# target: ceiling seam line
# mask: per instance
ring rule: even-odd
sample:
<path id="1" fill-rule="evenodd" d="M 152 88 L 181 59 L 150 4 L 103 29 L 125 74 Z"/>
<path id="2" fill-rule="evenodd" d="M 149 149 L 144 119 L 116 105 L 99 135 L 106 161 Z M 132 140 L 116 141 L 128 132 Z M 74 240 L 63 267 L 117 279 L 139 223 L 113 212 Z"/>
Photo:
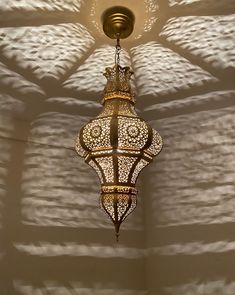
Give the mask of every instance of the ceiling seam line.
<path id="1" fill-rule="evenodd" d="M 177 54 L 187 60 L 193 65 L 199 67 L 203 70 L 210 74 L 211 76 L 223 81 L 224 80 L 226 81 L 224 70 L 220 69 L 224 73 L 220 74 L 218 69 L 214 68 L 207 63 L 203 61 L 203 59 L 199 57 L 194 55 L 187 50 L 167 40 L 167 37 L 161 36 L 159 35 L 157 38 L 157 42 L 164 47 L 169 49 L 173 52 Z"/>

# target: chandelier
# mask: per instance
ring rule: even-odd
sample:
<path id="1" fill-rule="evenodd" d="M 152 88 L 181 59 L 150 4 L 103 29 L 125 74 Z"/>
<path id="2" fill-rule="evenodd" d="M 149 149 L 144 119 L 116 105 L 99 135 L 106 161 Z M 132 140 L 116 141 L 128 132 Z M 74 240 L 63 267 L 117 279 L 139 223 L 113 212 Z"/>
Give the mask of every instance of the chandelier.
<path id="1" fill-rule="evenodd" d="M 104 75 L 107 79 L 107 83 L 104 89 L 102 101 L 103 107 L 101 112 L 97 117 L 93 119 L 81 129 L 76 141 L 76 151 L 98 174 L 101 184 L 100 206 L 111 219 L 115 227 L 117 242 L 118 240 L 120 225 L 129 214 L 136 208 L 137 202 L 137 193 L 136 184 L 137 178 L 142 169 L 147 166 L 160 151 L 162 147 L 162 141 L 161 137 L 157 131 L 153 129 L 150 125 L 137 115 L 134 106 L 135 102 L 134 95 L 131 88 L 130 80 L 133 73 L 129 67 L 120 67 L 120 50 L 121 52 L 120 40 L 129 36 L 133 32 L 134 16 L 129 9 L 122 7 L 112 7 L 103 14 L 103 29 L 106 35 L 111 38 L 117 40 L 115 56 L 115 66 L 106 68 Z"/>

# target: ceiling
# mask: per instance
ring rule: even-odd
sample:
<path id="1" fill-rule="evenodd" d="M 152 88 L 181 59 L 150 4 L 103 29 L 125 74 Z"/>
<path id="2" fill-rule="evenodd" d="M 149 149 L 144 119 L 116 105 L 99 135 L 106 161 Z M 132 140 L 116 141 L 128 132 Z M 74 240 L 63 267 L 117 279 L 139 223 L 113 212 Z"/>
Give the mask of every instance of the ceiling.
<path id="1" fill-rule="evenodd" d="M 233 105 L 235 85 L 235 0 L 218 1 L 214 0 L 153 0 L 137 1 L 93 0 L 86 1 L 76 0 L 37 0 L 1 0 L 0 5 L 0 92 L 1 111 L 12 112 L 17 117 L 30 120 L 39 114 L 49 110 L 63 111 L 74 114 L 84 112 L 91 115 L 97 113 L 105 79 L 102 74 L 106 66 L 111 66 L 114 61 L 114 41 L 107 38 L 103 33 L 101 27 L 101 16 L 104 10 L 113 5 L 125 5 L 134 12 L 136 19 L 135 29 L 131 37 L 122 42 L 121 64 L 131 66 L 135 73 L 133 83 L 137 98 L 137 106 L 147 118 L 166 117 L 172 114 L 189 111 L 191 107 L 203 108 L 206 103 L 212 106 Z"/>

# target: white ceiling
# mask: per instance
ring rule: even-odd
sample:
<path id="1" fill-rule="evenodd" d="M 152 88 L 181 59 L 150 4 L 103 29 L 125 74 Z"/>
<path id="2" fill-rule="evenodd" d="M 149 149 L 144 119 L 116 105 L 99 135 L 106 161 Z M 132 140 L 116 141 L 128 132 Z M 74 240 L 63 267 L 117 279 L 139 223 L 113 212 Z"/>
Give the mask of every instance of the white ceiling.
<path id="1" fill-rule="evenodd" d="M 121 63 L 132 67 L 135 73 L 133 82 L 137 97 L 137 105 L 146 116 L 154 110 L 162 114 L 165 104 L 167 109 L 172 109 L 175 105 L 184 107 L 185 98 L 194 102 L 198 97 L 202 97 L 208 103 L 208 92 L 219 91 L 228 97 L 235 89 L 235 2 L 231 0 L 218 1 L 206 0 L 172 0 L 168 1 L 140 0 L 119 1 L 95 0 L 84 1 L 78 0 L 45 1 L 23 0 L 2 0 L 0 4 L 0 100 L 2 110 L 14 112 L 16 116 L 28 119 L 48 109 L 59 109 L 65 107 L 68 113 L 84 112 L 95 113 L 99 107 L 100 96 L 105 83 L 105 79 L 102 74 L 106 66 L 112 66 L 114 59 L 114 41 L 109 39 L 102 33 L 100 17 L 105 9 L 114 5 L 124 5 L 132 9 L 136 17 L 135 31 L 131 37 L 123 41 L 123 51 L 121 57 Z"/>

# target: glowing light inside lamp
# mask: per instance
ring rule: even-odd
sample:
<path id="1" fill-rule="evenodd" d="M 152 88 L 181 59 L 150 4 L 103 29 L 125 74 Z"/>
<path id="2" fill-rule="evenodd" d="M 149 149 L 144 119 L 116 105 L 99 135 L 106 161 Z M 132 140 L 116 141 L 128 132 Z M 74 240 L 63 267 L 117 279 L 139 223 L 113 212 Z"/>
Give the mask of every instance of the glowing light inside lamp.
<path id="1" fill-rule="evenodd" d="M 134 109 L 134 96 L 131 90 L 130 79 L 132 73 L 128 67 L 123 67 L 116 65 L 112 68 L 107 68 L 105 75 L 108 81 L 104 91 L 103 104 L 103 109 L 99 115 L 82 128 L 76 143 L 76 149 L 79 155 L 85 158 L 85 160 L 97 173 L 100 179 L 101 185 L 101 192 L 100 203 L 101 207 L 108 215 L 114 223 L 117 237 L 121 223 L 135 208 L 137 204 L 137 192 L 135 185 L 138 176 L 142 169 L 150 163 L 153 157 L 159 153 L 162 147 L 162 140 L 157 131 L 152 129 L 149 124 L 142 119 L 138 117 Z"/>

